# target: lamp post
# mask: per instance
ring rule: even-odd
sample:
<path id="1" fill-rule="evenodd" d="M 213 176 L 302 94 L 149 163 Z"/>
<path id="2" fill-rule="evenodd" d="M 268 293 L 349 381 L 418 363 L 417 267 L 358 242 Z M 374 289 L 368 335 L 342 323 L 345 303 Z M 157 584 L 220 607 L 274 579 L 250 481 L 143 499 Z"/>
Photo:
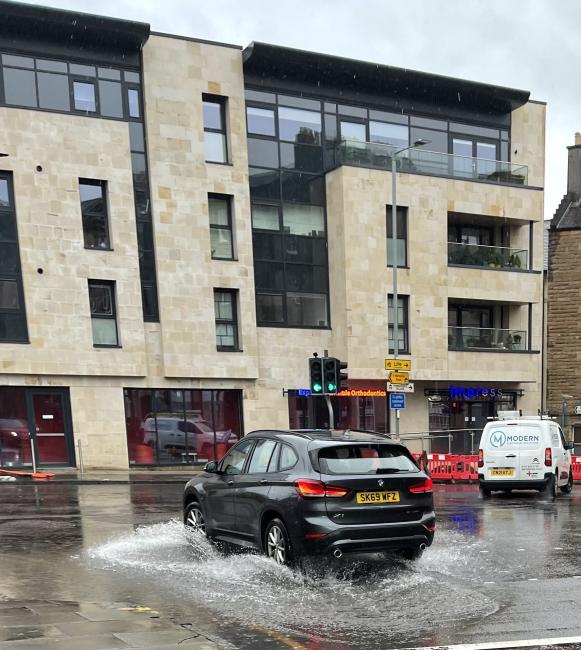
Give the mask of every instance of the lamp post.
<path id="1" fill-rule="evenodd" d="M 397 185 L 397 156 L 402 153 L 411 149 L 428 144 L 432 141 L 418 138 L 413 144 L 403 148 L 398 149 L 392 153 L 391 162 L 392 184 L 392 236 L 393 244 L 392 248 L 393 290 L 392 296 L 393 322 L 394 359 L 398 359 L 398 341 L 399 331 L 397 270 L 398 266 L 397 253 L 397 199 L 396 195 Z M 395 430 L 396 428 L 396 439 L 400 441 L 399 422 L 399 409 L 396 409 Z"/>

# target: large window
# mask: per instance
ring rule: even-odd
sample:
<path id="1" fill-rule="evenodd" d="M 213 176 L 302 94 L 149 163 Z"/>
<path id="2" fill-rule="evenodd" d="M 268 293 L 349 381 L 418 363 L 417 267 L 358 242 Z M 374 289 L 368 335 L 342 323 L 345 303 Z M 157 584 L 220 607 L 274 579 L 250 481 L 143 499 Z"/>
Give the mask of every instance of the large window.
<path id="1" fill-rule="evenodd" d="M 110 250 L 111 246 L 109 232 L 107 201 L 106 182 L 97 180 L 79 179 L 79 187 L 83 228 L 84 242 L 85 248 Z"/>
<path id="2" fill-rule="evenodd" d="M 215 319 L 216 323 L 216 342 L 218 351 L 235 351 L 239 350 L 238 339 L 237 304 L 237 290 L 215 289 L 214 294 Z"/>
<path id="3" fill-rule="evenodd" d="M 130 389 L 124 389 L 127 438 L 130 464 L 135 465 L 190 464 L 220 459 L 243 435 L 241 391 L 235 390 Z"/>
<path id="4" fill-rule="evenodd" d="M 398 267 L 407 267 L 407 217 L 408 211 L 407 207 L 398 206 L 396 209 L 397 229 L 397 237 L 394 241 L 392 206 L 388 205 L 387 208 L 387 265 L 392 266 L 394 262 L 394 253 Z"/>
<path id="5" fill-rule="evenodd" d="M 11 342 L 24 343 L 28 342 L 28 336 L 21 271 L 13 188 L 11 174 L 0 172 L 0 342 Z"/>
<path id="6" fill-rule="evenodd" d="M 203 95 L 203 116 L 205 147 L 205 158 L 207 162 L 228 163 L 228 154 L 226 124 L 226 98 L 209 95 Z"/>
<path id="7" fill-rule="evenodd" d="M 116 315 L 115 292 L 115 283 L 110 281 L 96 280 L 89 280 L 89 295 L 93 337 L 93 342 L 95 347 L 119 347 L 119 341 Z"/>
<path id="8" fill-rule="evenodd" d="M 210 229 L 211 243 L 211 255 L 213 259 L 219 259 L 232 260 L 234 257 L 233 238 L 232 219 L 232 197 L 213 194 L 208 195 Z"/>
<path id="9" fill-rule="evenodd" d="M 409 304 L 409 296 L 398 295 L 397 307 L 398 311 L 398 352 L 404 354 L 410 354 L 409 335 L 409 322 L 408 318 Z M 394 353 L 394 323 L 393 300 L 391 293 L 388 297 L 388 336 L 389 352 Z"/>

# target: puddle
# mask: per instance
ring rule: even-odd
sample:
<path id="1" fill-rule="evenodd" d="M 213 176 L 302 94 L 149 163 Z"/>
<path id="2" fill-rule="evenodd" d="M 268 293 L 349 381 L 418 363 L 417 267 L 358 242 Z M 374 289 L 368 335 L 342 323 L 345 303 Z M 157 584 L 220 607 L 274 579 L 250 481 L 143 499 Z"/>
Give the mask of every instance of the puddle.
<path id="1" fill-rule="evenodd" d="M 87 553 L 94 567 L 123 573 L 130 579 L 149 580 L 183 599 L 205 607 L 223 616 L 292 633 L 311 634 L 315 632 L 319 638 L 356 638 L 359 644 L 379 633 L 410 638 L 441 625 L 442 621 L 479 619 L 497 610 L 497 603 L 474 589 L 474 584 L 467 584 L 486 560 L 480 552 L 483 544 L 455 531 L 440 531 L 436 542 L 418 562 L 411 563 L 375 555 L 340 560 L 327 559 L 308 562 L 306 574 L 278 566 L 261 555 L 248 553 L 221 555 L 202 537 L 185 529 L 179 520 L 146 526 L 90 549 Z"/>

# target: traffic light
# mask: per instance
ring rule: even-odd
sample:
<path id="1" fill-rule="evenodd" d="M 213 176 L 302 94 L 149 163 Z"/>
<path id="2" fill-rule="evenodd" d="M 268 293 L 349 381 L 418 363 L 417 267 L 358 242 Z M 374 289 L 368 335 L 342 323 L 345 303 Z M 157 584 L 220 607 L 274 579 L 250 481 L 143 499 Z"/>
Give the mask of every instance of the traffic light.
<path id="1" fill-rule="evenodd" d="M 343 362 L 338 360 L 337 369 L 337 374 L 338 376 L 337 378 L 338 392 L 347 388 L 348 375 L 347 372 L 341 372 L 347 369 L 348 365 L 347 362 Z"/>
<path id="2" fill-rule="evenodd" d="M 323 394 L 323 359 L 317 358 L 310 358 L 309 361 L 310 383 L 311 394 Z"/>
<path id="3" fill-rule="evenodd" d="M 338 385 L 337 381 L 338 377 L 337 373 L 338 367 L 338 360 L 334 358 L 323 358 L 324 370 L 324 392 L 330 394 L 338 393 Z"/>

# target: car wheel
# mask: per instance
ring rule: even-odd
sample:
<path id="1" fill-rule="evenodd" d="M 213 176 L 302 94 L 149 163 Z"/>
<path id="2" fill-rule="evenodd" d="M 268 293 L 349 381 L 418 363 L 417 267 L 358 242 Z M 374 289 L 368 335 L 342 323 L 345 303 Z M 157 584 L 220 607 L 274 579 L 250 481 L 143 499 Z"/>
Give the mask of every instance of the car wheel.
<path id="1" fill-rule="evenodd" d="M 268 523 L 265 532 L 264 547 L 266 555 L 280 565 L 288 565 L 292 564 L 292 551 L 289 536 L 285 525 L 282 520 L 276 518 Z"/>
<path id="2" fill-rule="evenodd" d="M 184 522 L 187 527 L 193 531 L 196 532 L 206 533 L 206 524 L 204 515 L 198 503 L 195 502 L 188 505 L 185 513 Z"/>
<path id="3" fill-rule="evenodd" d="M 485 499 L 490 498 L 491 494 L 491 490 L 488 488 L 480 486 L 479 490 L 480 492 L 481 498 Z"/>
<path id="4" fill-rule="evenodd" d="M 419 559 L 423 555 L 423 550 L 418 547 L 409 548 L 401 549 L 399 553 L 401 557 L 407 560 L 412 561 Z"/>
<path id="5" fill-rule="evenodd" d="M 572 470 L 570 470 L 568 481 L 566 485 L 559 488 L 563 494 L 568 494 L 572 492 L 573 488 L 573 477 Z"/>
<path id="6" fill-rule="evenodd" d="M 555 475 L 551 475 L 548 480 L 542 493 L 547 497 L 551 499 L 555 499 L 558 493 L 558 489 L 556 477 Z"/>

